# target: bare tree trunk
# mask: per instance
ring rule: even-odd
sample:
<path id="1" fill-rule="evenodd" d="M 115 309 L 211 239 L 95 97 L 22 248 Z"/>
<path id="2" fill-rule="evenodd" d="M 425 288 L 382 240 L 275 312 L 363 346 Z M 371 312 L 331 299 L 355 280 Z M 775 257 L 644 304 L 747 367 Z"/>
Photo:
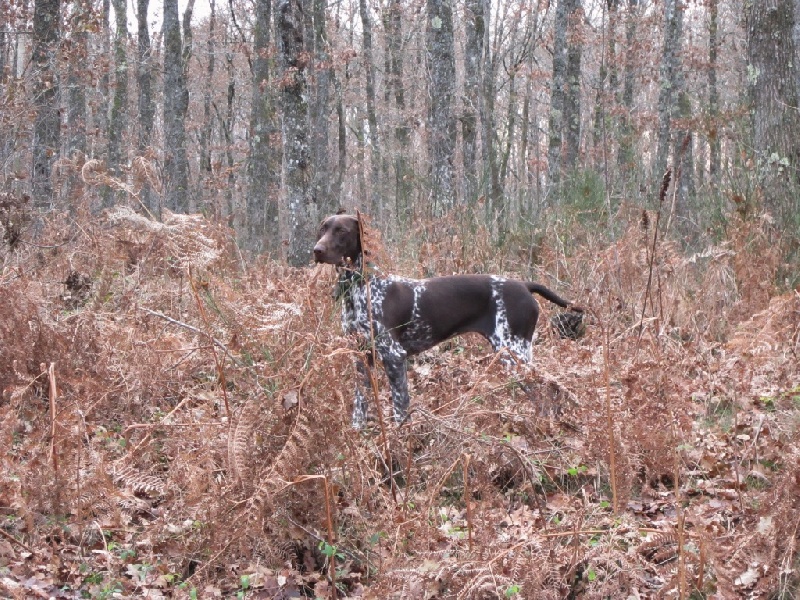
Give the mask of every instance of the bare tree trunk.
<path id="1" fill-rule="evenodd" d="M 721 152 L 719 110 L 719 92 L 717 78 L 718 53 L 720 42 L 718 35 L 718 0 L 709 0 L 709 64 L 708 75 L 709 97 L 709 174 L 712 186 L 716 187 L 719 183 L 721 162 Z"/>
<path id="2" fill-rule="evenodd" d="M 562 168 L 562 149 L 564 128 L 565 92 L 568 56 L 567 40 L 570 0 L 557 0 L 554 27 L 553 56 L 553 74 L 551 84 L 551 102 L 549 122 L 548 161 L 549 178 L 551 185 L 556 188 L 560 185 Z"/>
<path id="3" fill-rule="evenodd" d="M 74 4 L 71 7 L 72 13 L 70 20 L 80 30 L 72 35 L 64 49 L 67 57 L 67 87 L 66 154 L 75 166 L 76 170 L 69 179 L 68 200 L 73 201 L 79 197 L 83 188 L 83 183 L 78 170 L 83 166 L 87 149 L 86 131 L 87 115 L 86 81 L 88 53 L 88 33 L 85 28 L 92 16 L 83 5 Z"/>
<path id="4" fill-rule="evenodd" d="M 772 0 L 768 2 L 752 2 L 747 13 L 748 57 L 753 125 L 753 146 L 758 163 L 764 175 L 763 190 L 765 207 L 776 213 L 780 222 L 784 217 L 797 218 L 792 213 L 796 209 L 797 199 L 793 193 L 783 197 L 788 172 L 796 182 L 800 156 L 800 121 L 797 117 L 798 111 L 797 69 L 793 33 L 795 23 L 794 0 Z"/>
<path id="5" fill-rule="evenodd" d="M 427 30 L 427 45 L 430 101 L 427 129 L 429 150 L 431 190 L 431 213 L 435 215 L 446 213 L 455 204 L 454 168 L 456 137 L 456 124 L 454 115 L 453 94 L 455 90 L 455 67 L 452 4 L 450 0 L 427 0 L 428 25 Z"/>
<path id="6" fill-rule="evenodd" d="M 309 87 L 311 98 L 309 126 L 311 163 L 314 167 L 311 172 L 311 195 L 321 214 L 329 214 L 335 211 L 336 204 L 332 197 L 331 188 L 329 145 L 329 131 L 328 118 L 331 107 L 331 91 L 333 80 L 333 72 L 329 50 L 326 11 L 326 0 L 309 0 L 313 25 L 310 39 L 306 40 L 307 49 L 313 58 L 314 71 L 313 76 L 314 85 Z"/>
<path id="7" fill-rule="evenodd" d="M 383 207 L 382 198 L 379 187 L 381 167 L 380 144 L 376 111 L 375 88 L 373 68 L 374 61 L 373 48 L 372 22 L 369 13 L 366 0 L 359 0 L 359 11 L 362 25 L 363 45 L 363 64 L 365 76 L 366 109 L 368 132 L 364 143 L 371 149 L 370 163 L 371 167 L 370 205 L 373 214 L 377 217 L 382 216 Z"/>
<path id="8" fill-rule="evenodd" d="M 569 13 L 568 19 L 567 58 L 565 80 L 563 122 L 565 142 L 564 157 L 564 167 L 569 170 L 577 169 L 580 149 L 581 117 L 581 76 L 582 40 L 583 11 L 580 0 L 570 0 L 568 5 Z"/>
<path id="9" fill-rule="evenodd" d="M 485 25 L 487 18 L 485 12 L 486 6 L 484 0 L 466 0 L 465 7 L 464 105 L 462 123 L 464 178 L 463 185 L 463 197 L 469 203 L 475 202 L 479 194 L 482 170 L 478 165 L 478 139 L 480 106 L 482 99 L 482 68 L 483 64 Z"/>
<path id="10" fill-rule="evenodd" d="M 212 131 L 215 120 L 212 115 L 212 92 L 214 84 L 214 77 L 216 66 L 216 50 L 215 46 L 216 22 L 216 11 L 215 1 L 211 0 L 209 5 L 210 11 L 208 26 L 208 34 L 206 46 L 207 61 L 205 85 L 203 91 L 203 119 L 199 142 L 199 170 L 197 184 L 197 198 L 203 198 L 203 189 L 213 177 L 212 168 L 211 152 L 209 146 L 212 139 Z M 218 213 L 219 207 L 214 206 L 214 215 L 217 219 L 224 216 Z M 202 199 L 201 204 L 206 203 Z"/>
<path id="11" fill-rule="evenodd" d="M 108 167 L 111 174 L 117 177 L 121 176 L 122 149 L 128 122 L 127 108 L 128 100 L 128 81 L 127 44 L 128 33 L 126 0 L 112 0 L 115 12 L 116 28 L 114 43 L 114 94 L 111 107 L 108 135 Z M 104 206 L 112 206 L 115 202 L 115 191 L 111 188 L 106 187 L 102 193 Z"/>
<path id="12" fill-rule="evenodd" d="M 152 133 L 154 125 L 155 109 L 152 93 L 152 68 L 151 45 L 148 24 L 148 18 L 149 0 L 137 0 L 137 76 L 138 98 L 138 125 L 137 146 L 139 155 L 145 154 L 152 141 Z M 142 184 L 141 198 L 142 202 L 154 215 L 160 215 L 160 201 L 146 180 Z"/>
<path id="13" fill-rule="evenodd" d="M 288 237 L 287 259 L 290 265 L 299 266 L 307 264 L 310 258 L 309 245 L 320 216 L 310 192 L 311 170 L 309 144 L 307 90 L 306 75 L 307 59 L 304 52 L 303 35 L 303 9 L 301 0 L 278 0 L 276 28 L 281 71 L 281 94 L 283 146 L 283 179 L 287 213 Z"/>
<path id="14" fill-rule="evenodd" d="M 395 121 L 394 137 L 398 147 L 395 154 L 394 166 L 395 176 L 395 214 L 401 218 L 406 215 L 410 207 L 410 201 L 413 173 L 410 167 L 408 157 L 410 138 L 410 129 L 407 123 L 405 113 L 406 109 L 405 92 L 403 78 L 404 61 L 402 43 L 402 0 L 390 0 L 385 26 L 387 32 L 389 63 L 387 92 L 393 96 L 395 112 Z"/>
<path id="15" fill-rule="evenodd" d="M 634 93 L 634 72 L 636 61 L 634 46 L 637 29 L 637 19 L 636 10 L 637 0 L 628 0 L 628 5 L 626 13 L 625 49 L 623 88 L 621 103 L 623 109 L 620 127 L 620 138 L 618 156 L 618 164 L 626 184 L 630 177 L 635 163 L 634 138 L 632 120 Z"/>
<path id="16" fill-rule="evenodd" d="M 33 31 L 33 46 L 32 63 L 35 70 L 34 83 L 34 111 L 32 187 L 34 207 L 45 210 L 54 208 L 55 199 L 51 178 L 53 164 L 57 158 L 60 150 L 60 130 L 59 91 L 57 65 L 58 42 L 60 35 L 60 0 L 36 0 L 34 8 Z"/>
<path id="17" fill-rule="evenodd" d="M 680 0 L 664 0 L 664 36 L 660 77 L 661 84 L 658 102 L 658 111 L 659 121 L 657 137 L 657 149 L 652 176 L 654 181 L 660 180 L 667 167 L 668 162 L 672 128 L 672 120 L 677 115 L 676 90 L 677 77 L 680 66 L 680 51 L 681 39 L 679 29 L 678 11 L 683 10 L 679 6 Z"/>
<path id="18" fill-rule="evenodd" d="M 256 251 L 265 251 L 277 257 L 280 251 L 280 229 L 278 220 L 279 174 L 280 151 L 276 139 L 279 133 L 276 121 L 275 100 L 271 88 L 270 30 L 272 15 L 272 0 L 256 0 L 256 17 L 254 39 L 253 85 L 250 124 L 251 134 L 250 138 L 249 179 L 247 210 L 249 225 L 249 246 Z"/>
<path id="19" fill-rule="evenodd" d="M 179 212 L 189 211 L 188 178 L 188 165 L 186 141 L 185 121 L 189 100 L 184 71 L 183 50 L 177 0 L 164 0 L 163 6 L 164 68 L 164 178 L 165 205 L 170 209 Z"/>

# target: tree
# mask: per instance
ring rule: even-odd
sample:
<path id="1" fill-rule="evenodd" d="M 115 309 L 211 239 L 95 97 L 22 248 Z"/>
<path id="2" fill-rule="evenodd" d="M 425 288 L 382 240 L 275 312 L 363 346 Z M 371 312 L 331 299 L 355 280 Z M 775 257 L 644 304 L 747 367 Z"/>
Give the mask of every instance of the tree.
<path id="1" fill-rule="evenodd" d="M 309 60 L 304 52 L 303 17 L 303 8 L 301 0 L 278 0 L 276 29 L 281 73 L 280 82 L 280 100 L 282 113 L 283 178 L 288 230 L 288 243 L 287 258 L 290 265 L 299 266 L 307 264 L 309 260 L 309 240 L 313 239 L 315 227 L 320 220 L 320 215 L 310 193 L 311 169 L 309 143 L 306 68 Z"/>
<path id="2" fill-rule="evenodd" d="M 377 118 L 373 62 L 373 41 L 372 24 L 366 0 L 359 0 L 359 10 L 362 26 L 363 44 L 363 63 L 365 78 L 366 112 L 368 128 L 367 136 L 372 153 L 371 160 L 371 198 L 370 205 L 375 216 L 380 215 L 383 208 L 382 196 L 377 188 L 381 173 L 380 164 L 381 160 Z"/>
<path id="3" fill-rule="evenodd" d="M 163 100 L 164 122 L 164 198 L 166 206 L 171 210 L 186 213 L 189 209 L 189 170 L 187 154 L 185 122 L 189 99 L 184 70 L 183 44 L 178 13 L 178 0 L 164 0 L 163 28 L 164 46 L 164 96 Z"/>
<path id="4" fill-rule="evenodd" d="M 677 85 L 679 80 L 681 36 L 682 13 L 681 0 L 664 0 L 664 32 L 662 57 L 660 69 L 660 86 L 658 102 L 658 117 L 657 148 L 653 171 L 653 179 L 659 181 L 666 169 L 668 163 L 673 120 L 677 115 Z"/>
<path id="5" fill-rule="evenodd" d="M 257 251 L 264 250 L 275 256 L 279 254 L 280 244 L 278 220 L 279 152 L 275 150 L 273 139 L 277 134 L 274 99 L 270 85 L 271 78 L 269 50 L 272 13 L 272 0 L 255 0 L 256 16 L 254 34 L 254 52 L 250 125 L 250 154 L 248 163 L 249 183 L 247 199 L 247 214 L 249 221 L 250 248 Z"/>
<path id="6" fill-rule="evenodd" d="M 427 46 L 430 99 L 427 128 L 430 166 L 431 210 L 433 215 L 445 213 L 455 204 L 454 169 L 455 151 L 457 134 L 454 114 L 453 95 L 455 88 L 455 69 L 452 0 L 427 0 Z"/>
<path id="7" fill-rule="evenodd" d="M 137 66 L 136 73 L 138 93 L 137 102 L 138 111 L 137 150 L 140 155 L 145 153 L 146 149 L 151 145 L 155 114 L 155 106 L 152 93 L 152 72 L 151 45 L 148 24 L 148 16 L 149 0 L 137 0 Z M 142 203 L 154 214 L 158 214 L 158 203 L 149 184 L 145 182 L 142 189 L 141 196 Z"/>
<path id="8" fill-rule="evenodd" d="M 753 149 L 759 165 L 765 171 L 769 184 L 762 187 L 766 207 L 774 211 L 782 209 L 777 192 L 785 187 L 777 184 L 789 167 L 795 173 L 800 159 L 800 121 L 798 115 L 797 67 L 793 31 L 795 21 L 794 0 L 771 0 L 750 3 L 747 18 L 748 56 L 748 75 L 752 108 L 753 134 Z"/>
<path id="9" fill-rule="evenodd" d="M 33 152 L 32 189 L 34 206 L 40 209 L 52 209 L 55 203 L 54 192 L 51 180 L 52 168 L 59 152 L 60 140 L 59 88 L 58 84 L 57 56 L 60 33 L 60 0 L 36 0 L 34 8 L 33 29 L 33 47 L 32 62 L 35 70 L 34 81 L 34 107 L 35 115 L 32 148 Z"/>
<path id="10" fill-rule="evenodd" d="M 462 124 L 464 177 L 463 182 L 463 196 L 468 203 L 477 200 L 482 170 L 478 168 L 478 137 L 482 82 L 485 27 L 488 15 L 488 8 L 484 0 L 465 0 L 465 11 L 464 91 Z"/>
<path id="11" fill-rule="evenodd" d="M 127 37 L 128 37 L 126 0 L 112 0 L 115 13 L 116 27 L 114 42 L 114 63 L 115 83 L 109 123 L 108 140 L 108 167 L 112 174 L 118 177 L 120 176 L 120 165 L 122 157 L 122 145 L 124 141 L 128 120 L 127 115 L 128 91 Z M 108 206 L 113 204 L 114 194 L 113 189 L 107 188 L 103 191 L 104 205 Z"/>
<path id="12" fill-rule="evenodd" d="M 565 166 L 569 169 L 577 168 L 580 148 L 581 118 L 581 80 L 582 36 L 581 32 L 583 19 L 583 11 L 580 0 L 569 0 L 568 5 L 568 15 L 567 58 L 566 64 L 565 77 L 563 120 L 562 124 L 565 140 L 564 158 Z"/>

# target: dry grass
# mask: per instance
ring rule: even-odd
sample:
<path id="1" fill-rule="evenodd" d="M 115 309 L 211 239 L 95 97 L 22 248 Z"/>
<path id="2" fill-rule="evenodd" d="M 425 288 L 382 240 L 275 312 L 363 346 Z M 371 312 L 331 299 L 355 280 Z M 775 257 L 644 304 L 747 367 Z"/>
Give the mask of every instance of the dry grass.
<path id="1" fill-rule="evenodd" d="M 466 335 L 415 359 L 410 374 L 413 422 L 399 430 L 388 425 L 385 443 L 377 433 L 355 434 L 349 427 L 352 346 L 341 335 L 330 291 L 334 275 L 327 267 L 297 270 L 270 263 L 245 264 L 231 242 L 231 232 L 198 217 L 170 215 L 160 224 L 124 209 L 97 218 L 53 219 L 33 244 L 6 237 L 0 286 L 0 590 L 7 597 L 193 597 L 275 597 L 455 598 L 794 597 L 800 489 L 800 295 L 772 288 L 779 258 L 766 228 L 741 223 L 725 242 L 690 257 L 669 241 L 652 245 L 652 216 L 629 209 L 618 216 L 631 224 L 623 237 L 611 244 L 586 230 L 578 233 L 584 245 L 565 254 L 557 225 L 540 236 L 554 244 L 498 253 L 485 230 L 462 228 L 457 221 L 420 227 L 389 268 L 410 276 L 488 270 L 542 281 L 591 309 L 587 335 L 578 342 L 558 339 L 546 326 L 553 307 L 545 306 L 533 363 L 513 374 L 502 369 L 483 341 Z M 390 406 L 381 373 L 381 402 Z"/>

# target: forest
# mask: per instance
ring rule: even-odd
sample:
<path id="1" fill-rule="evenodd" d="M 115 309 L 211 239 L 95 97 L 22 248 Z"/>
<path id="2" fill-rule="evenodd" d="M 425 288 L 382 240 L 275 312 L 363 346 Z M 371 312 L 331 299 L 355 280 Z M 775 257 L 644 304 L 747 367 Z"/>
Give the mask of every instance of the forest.
<path id="1" fill-rule="evenodd" d="M 791 599 L 800 596 L 800 59 L 800 0 L 74 0 L 4 0 L 0 13 L 0 598 L 41 598 L 694 599 Z M 350 425 L 360 345 L 343 331 L 336 266 L 313 263 L 320 221 L 339 212 L 360 215 L 365 247 L 380 272 L 415 278 L 482 273 L 541 283 L 586 309 L 580 327 L 564 335 L 565 312 L 543 300 L 530 363 L 509 368 L 476 333 L 454 337 L 408 361 L 411 419 L 393 422 L 389 384 L 380 363 L 370 368 L 373 417 L 363 431 Z"/>

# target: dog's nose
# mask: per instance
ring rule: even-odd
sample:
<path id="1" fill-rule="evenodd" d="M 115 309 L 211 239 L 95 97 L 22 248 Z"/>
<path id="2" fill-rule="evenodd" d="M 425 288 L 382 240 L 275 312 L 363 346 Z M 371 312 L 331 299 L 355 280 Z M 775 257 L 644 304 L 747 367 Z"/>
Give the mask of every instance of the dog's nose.
<path id="1" fill-rule="evenodd" d="M 325 250 L 323 246 L 321 244 L 318 244 L 314 247 L 313 251 L 315 262 L 323 262 L 323 255 Z"/>

